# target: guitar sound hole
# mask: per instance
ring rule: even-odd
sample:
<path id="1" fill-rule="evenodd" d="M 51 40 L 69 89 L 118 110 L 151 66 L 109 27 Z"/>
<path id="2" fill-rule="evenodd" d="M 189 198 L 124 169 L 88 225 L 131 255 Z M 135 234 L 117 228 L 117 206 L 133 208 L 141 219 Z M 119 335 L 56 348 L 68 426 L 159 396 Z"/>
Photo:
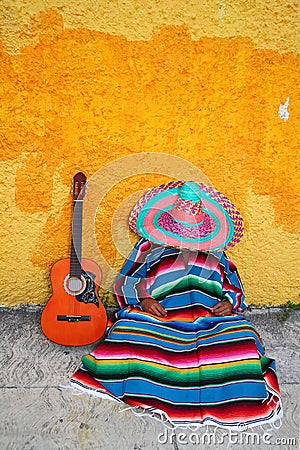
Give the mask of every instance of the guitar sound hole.
<path id="1" fill-rule="evenodd" d="M 80 294 L 85 291 L 86 285 L 86 281 L 84 277 L 82 275 L 79 279 L 79 277 L 72 277 L 69 275 L 67 275 L 64 280 L 64 288 L 67 293 L 73 296 L 75 296 Z"/>

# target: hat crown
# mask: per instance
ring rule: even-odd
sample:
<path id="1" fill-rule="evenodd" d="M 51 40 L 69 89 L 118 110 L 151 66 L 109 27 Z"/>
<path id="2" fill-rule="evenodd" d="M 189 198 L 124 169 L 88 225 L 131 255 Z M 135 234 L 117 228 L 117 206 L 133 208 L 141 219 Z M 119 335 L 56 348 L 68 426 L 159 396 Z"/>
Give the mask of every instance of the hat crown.
<path id="1" fill-rule="evenodd" d="M 203 218 L 202 205 L 201 196 L 201 192 L 198 184 L 194 182 L 185 182 L 181 187 L 178 193 L 178 195 L 173 207 L 170 213 L 173 218 L 178 221 L 183 222 L 189 223 L 193 224 L 202 222 Z"/>
<path id="2" fill-rule="evenodd" d="M 182 185 L 180 190 L 178 194 L 178 197 L 183 200 L 188 200 L 194 203 L 200 202 L 201 200 L 201 192 L 198 184 L 194 182 L 190 181 L 186 182 Z"/>

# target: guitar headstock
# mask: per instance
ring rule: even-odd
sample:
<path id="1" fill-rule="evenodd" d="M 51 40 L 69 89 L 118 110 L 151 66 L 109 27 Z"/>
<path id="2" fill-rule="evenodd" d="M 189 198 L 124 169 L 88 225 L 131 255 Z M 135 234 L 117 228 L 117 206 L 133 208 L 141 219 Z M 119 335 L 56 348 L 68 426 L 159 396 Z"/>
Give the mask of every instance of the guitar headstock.
<path id="1" fill-rule="evenodd" d="M 87 181 L 86 177 L 82 172 L 78 172 L 73 178 L 72 183 L 72 195 L 75 201 L 76 200 L 82 200 L 84 197 L 86 193 L 87 187 Z"/>

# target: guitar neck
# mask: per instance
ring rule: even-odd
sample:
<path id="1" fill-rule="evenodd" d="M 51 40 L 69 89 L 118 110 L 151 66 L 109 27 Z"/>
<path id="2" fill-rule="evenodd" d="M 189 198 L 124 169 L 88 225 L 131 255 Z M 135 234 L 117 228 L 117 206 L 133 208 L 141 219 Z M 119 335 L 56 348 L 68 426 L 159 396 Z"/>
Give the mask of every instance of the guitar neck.
<path id="1" fill-rule="evenodd" d="M 82 250 L 82 214 L 83 200 L 75 200 L 73 208 L 72 229 L 72 240 L 71 244 L 70 265 L 70 277 L 80 277 L 82 268 L 81 266 Z"/>

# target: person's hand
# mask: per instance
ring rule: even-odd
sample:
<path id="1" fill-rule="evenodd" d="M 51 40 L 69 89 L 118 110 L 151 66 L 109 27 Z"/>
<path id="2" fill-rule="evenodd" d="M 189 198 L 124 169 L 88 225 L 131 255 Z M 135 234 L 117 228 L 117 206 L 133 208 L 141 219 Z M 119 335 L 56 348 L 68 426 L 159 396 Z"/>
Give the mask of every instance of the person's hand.
<path id="1" fill-rule="evenodd" d="M 217 316 L 222 316 L 231 315 L 232 313 L 232 304 L 227 300 L 223 301 L 221 301 L 216 304 L 212 309 L 212 312 Z"/>
<path id="2" fill-rule="evenodd" d="M 150 313 L 158 317 L 165 317 L 167 314 L 167 312 L 162 306 L 159 302 L 151 298 L 146 298 L 140 302 L 143 311 Z"/>

